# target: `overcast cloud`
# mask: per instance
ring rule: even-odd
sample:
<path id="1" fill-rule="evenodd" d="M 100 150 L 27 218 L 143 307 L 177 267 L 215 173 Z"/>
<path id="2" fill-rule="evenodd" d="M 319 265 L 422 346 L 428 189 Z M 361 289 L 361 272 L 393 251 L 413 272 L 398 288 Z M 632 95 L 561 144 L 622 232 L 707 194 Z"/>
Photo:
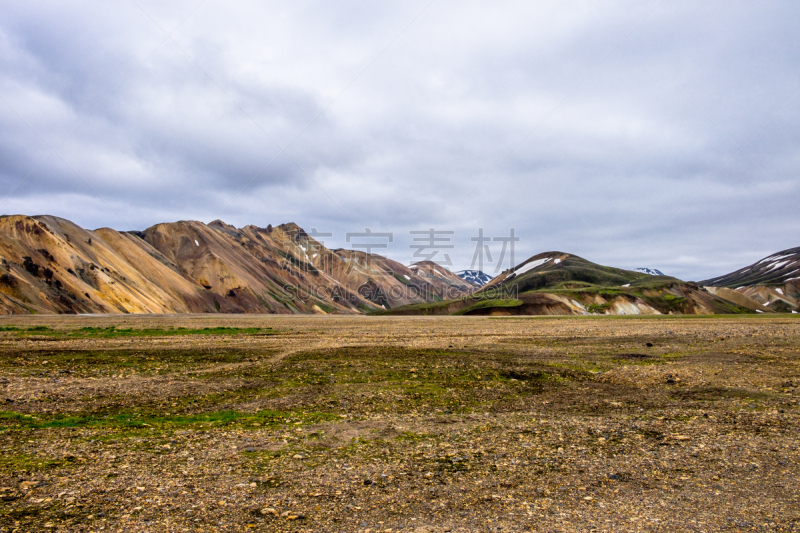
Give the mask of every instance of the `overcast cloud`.
<path id="1" fill-rule="evenodd" d="M 478 227 L 491 237 L 517 233 L 516 262 L 545 250 L 567 251 L 600 263 L 630 268 L 646 265 L 685 279 L 700 279 L 729 272 L 779 250 L 800 245 L 800 3 L 793 1 L 531 1 L 410 0 L 406 2 L 253 2 L 120 0 L 104 2 L 4 2 L 0 17 L 0 212 L 60 215 L 88 228 L 142 229 L 162 221 L 222 219 L 237 226 L 289 222 L 333 233 L 326 245 L 346 247 L 345 233 L 369 229 L 396 233 L 387 255 L 408 264 L 412 259 L 408 231 L 432 228 L 455 231 L 452 269 L 469 268 Z"/>

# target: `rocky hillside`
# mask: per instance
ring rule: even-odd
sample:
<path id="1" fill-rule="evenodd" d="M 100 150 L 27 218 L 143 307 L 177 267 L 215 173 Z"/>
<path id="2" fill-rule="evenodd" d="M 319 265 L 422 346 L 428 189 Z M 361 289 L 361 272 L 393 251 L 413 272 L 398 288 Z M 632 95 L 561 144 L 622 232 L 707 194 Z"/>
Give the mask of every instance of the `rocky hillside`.
<path id="1" fill-rule="evenodd" d="M 142 232 L 119 232 L 108 228 L 88 231 L 66 220 L 48 216 L 0 216 L 0 313 L 199 313 L 212 312 L 265 313 L 359 313 L 468 295 L 478 287 L 440 267 L 433 269 L 424 264 L 410 268 L 378 255 L 348 250 L 330 250 L 312 238 L 295 223 L 263 228 L 251 226 L 239 229 L 217 220 L 208 225 L 192 221 L 158 224 Z"/>

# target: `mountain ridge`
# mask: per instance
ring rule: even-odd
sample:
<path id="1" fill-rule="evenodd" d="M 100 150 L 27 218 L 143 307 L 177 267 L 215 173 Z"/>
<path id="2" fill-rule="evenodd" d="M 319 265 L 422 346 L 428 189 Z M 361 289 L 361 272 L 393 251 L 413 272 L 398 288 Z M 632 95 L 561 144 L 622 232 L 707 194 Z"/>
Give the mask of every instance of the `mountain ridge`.
<path id="1" fill-rule="evenodd" d="M 732 273 L 697 284 L 662 275 L 655 269 L 628 270 L 596 264 L 573 254 L 556 251 L 539 253 L 492 278 L 482 272 L 468 270 L 455 273 L 429 260 L 406 266 L 388 258 L 358 250 L 327 248 L 294 222 L 264 227 L 249 225 L 239 229 L 218 219 L 207 224 L 190 220 L 158 223 L 142 231 L 117 231 L 111 228 L 85 229 L 68 220 L 49 215 L 0 215 L 0 313 L 370 313 L 388 311 L 476 314 L 643 314 L 771 312 L 800 312 L 800 248 L 785 250 Z"/>
<path id="2" fill-rule="evenodd" d="M 467 295 L 477 288 L 446 270 L 412 269 L 385 257 L 352 250 L 329 250 L 294 223 L 236 228 L 218 219 L 208 224 L 197 221 L 160 222 L 142 231 L 120 232 L 106 227 L 89 231 L 63 218 L 48 216 L 5 215 L 0 218 L 0 313 L 300 313 L 358 313 Z"/>

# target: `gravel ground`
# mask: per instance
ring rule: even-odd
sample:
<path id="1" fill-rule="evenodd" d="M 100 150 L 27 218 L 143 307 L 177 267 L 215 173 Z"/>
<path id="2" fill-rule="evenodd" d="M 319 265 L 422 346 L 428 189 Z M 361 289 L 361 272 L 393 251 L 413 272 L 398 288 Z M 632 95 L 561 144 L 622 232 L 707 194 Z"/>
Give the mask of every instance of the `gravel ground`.
<path id="1" fill-rule="evenodd" d="M 800 395 L 800 320 L 791 317 L 697 318 L 432 318 L 208 316 L 50 317 L 2 318 L 0 338 L 0 450 L 0 531 L 355 531 L 359 532 L 538 531 L 800 531 L 798 399 Z M 232 331 L 218 335 L 166 335 L 170 328 L 272 328 L 268 334 Z M 165 335 L 121 336 L 80 331 L 80 327 L 163 328 Z"/>

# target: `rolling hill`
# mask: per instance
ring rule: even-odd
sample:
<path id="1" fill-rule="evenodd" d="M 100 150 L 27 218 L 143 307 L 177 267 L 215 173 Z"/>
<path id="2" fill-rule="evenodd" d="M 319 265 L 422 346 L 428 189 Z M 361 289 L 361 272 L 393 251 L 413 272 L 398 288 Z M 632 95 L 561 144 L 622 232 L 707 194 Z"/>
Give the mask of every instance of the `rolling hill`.
<path id="1" fill-rule="evenodd" d="M 593 314 L 624 315 L 750 313 L 754 310 L 717 296 L 692 283 L 666 276 L 660 276 L 599 265 L 575 255 L 561 252 L 546 252 L 532 257 L 513 268 L 506 271 L 472 295 L 445 302 L 418 304 L 391 310 L 391 314 L 436 314 L 505 315 L 584 315 Z"/>

